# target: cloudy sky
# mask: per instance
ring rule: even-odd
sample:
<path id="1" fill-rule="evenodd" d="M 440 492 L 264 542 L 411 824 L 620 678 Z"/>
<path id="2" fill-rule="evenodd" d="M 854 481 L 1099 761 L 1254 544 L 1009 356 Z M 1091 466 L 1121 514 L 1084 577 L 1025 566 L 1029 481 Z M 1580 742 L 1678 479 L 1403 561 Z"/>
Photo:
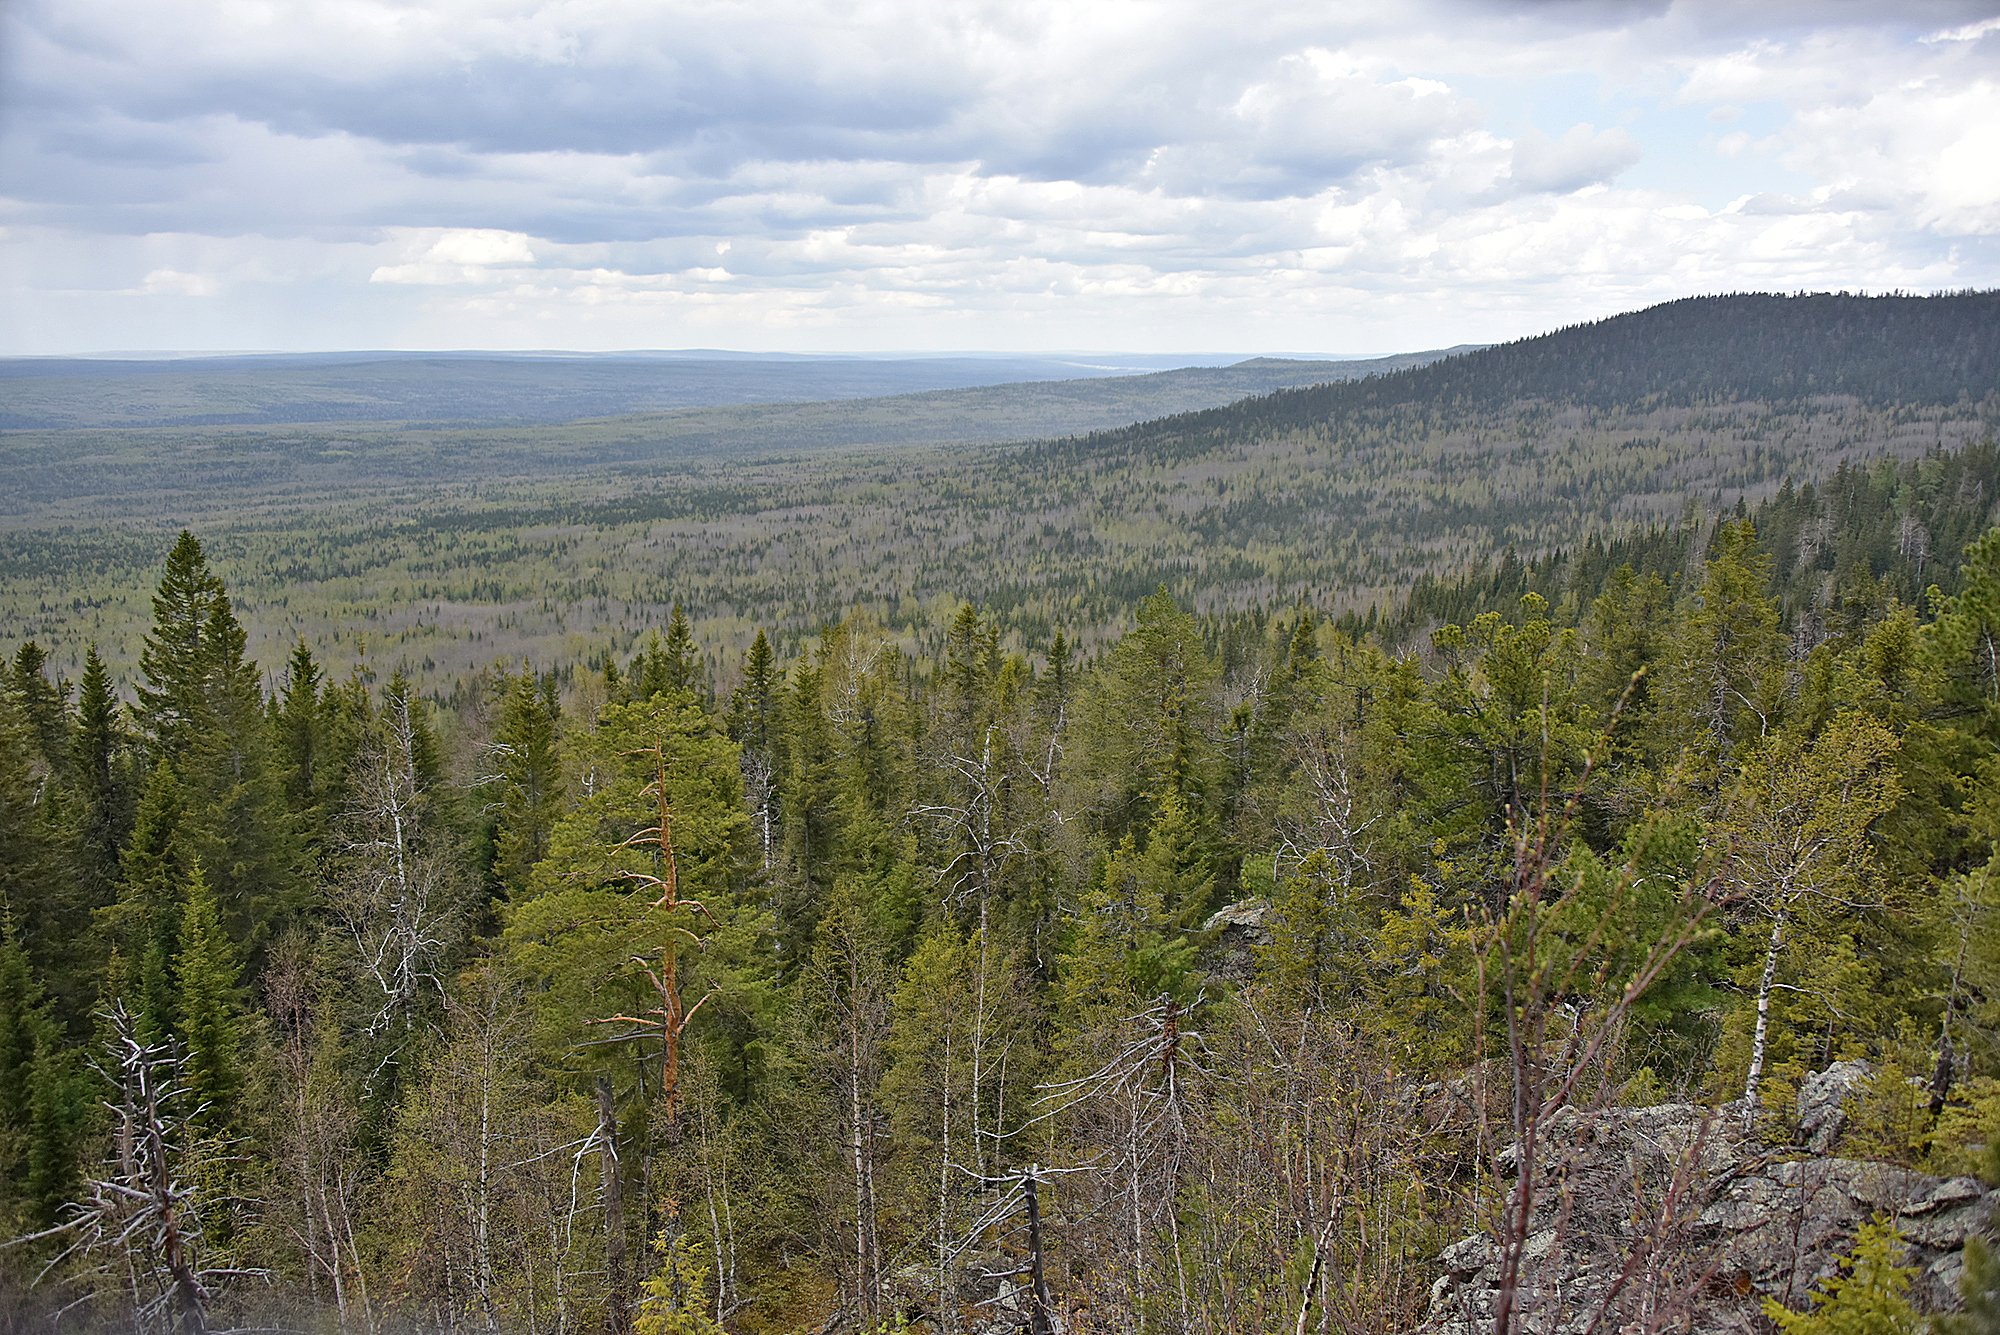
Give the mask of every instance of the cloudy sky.
<path id="1" fill-rule="evenodd" d="M 1515 336 L 1683 295 L 1739 289 L 1939 289 L 2000 285 L 2000 0 L 1424 0 L 1377 4 L 1306 0 L 796 0 L 0 0 L 0 352 L 463 347 L 1382 352 Z"/>

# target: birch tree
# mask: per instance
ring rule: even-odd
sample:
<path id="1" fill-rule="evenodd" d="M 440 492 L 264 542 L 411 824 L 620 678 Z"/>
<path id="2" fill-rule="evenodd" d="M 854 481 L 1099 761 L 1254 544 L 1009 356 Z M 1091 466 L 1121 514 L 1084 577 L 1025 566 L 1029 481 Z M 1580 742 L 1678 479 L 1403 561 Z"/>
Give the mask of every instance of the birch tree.
<path id="1" fill-rule="evenodd" d="M 1808 739 L 1788 730 L 1765 738 L 1746 753 L 1740 775 L 1729 793 L 1721 827 L 1730 884 L 1743 912 L 1746 930 L 1761 930 L 1765 936 L 1753 986 L 1754 1016 L 1741 1099 L 1745 1126 L 1755 1124 L 1771 1038 L 1773 994 L 1793 986 L 1780 976 L 1788 948 L 1818 930 L 1825 915 L 1882 906 L 1877 866 L 1869 843 L 1871 826 L 1897 802 L 1900 789 L 1891 761 L 1898 742 L 1880 722 L 1855 710 L 1839 714 L 1820 735 Z"/>

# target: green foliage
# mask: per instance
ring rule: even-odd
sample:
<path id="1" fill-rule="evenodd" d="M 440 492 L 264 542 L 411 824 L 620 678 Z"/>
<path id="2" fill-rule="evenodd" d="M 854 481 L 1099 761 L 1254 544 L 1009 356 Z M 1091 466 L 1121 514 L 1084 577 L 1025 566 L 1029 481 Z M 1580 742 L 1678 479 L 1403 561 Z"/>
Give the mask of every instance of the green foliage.
<path id="1" fill-rule="evenodd" d="M 1807 1312 L 1796 1312 L 1767 1297 L 1763 1309 L 1785 1335 L 1916 1335 L 1925 1327 L 1907 1295 L 1916 1267 L 1899 1262 L 1902 1240 L 1890 1223 L 1879 1220 L 1863 1226 L 1857 1234 L 1853 1251 L 1842 1261 L 1842 1273 L 1823 1280 Z"/>
<path id="2" fill-rule="evenodd" d="M 218 1132 L 231 1127 L 243 1081 L 243 1046 L 248 1037 L 239 985 L 240 964 L 222 920 L 218 903 L 197 860 L 189 873 L 175 959 L 176 1027 L 185 1047 L 184 1076 L 195 1109 L 194 1120 L 205 1129 Z"/>
<path id="3" fill-rule="evenodd" d="M 202 1194 L 240 1196 L 212 1225 L 237 1258 L 378 1324 L 601 1327 L 624 1291 L 660 1330 L 867 1324 L 973 1304 L 1018 1252 L 1020 1174 L 1040 1164 L 1047 1272 L 1064 1300 L 1204 1330 L 1293 1329 L 1308 1282 L 1330 1329 L 1416 1326 L 1440 1248 L 1472 1227 L 1491 1178 L 1461 1090 L 1537 1089 L 1548 1063 L 1469 1080 L 1515 1018 L 1548 1058 L 1566 1034 L 1605 1038 L 1575 1097 L 1752 1099 L 1782 1111 L 1798 1078 L 1838 1056 L 1868 1056 L 1880 1071 L 1850 1123 L 1849 1148 L 1952 1171 L 1989 1169 L 2000 1058 L 2000 936 L 1991 866 L 2000 817 L 2000 740 L 1981 667 L 1986 546 L 1951 596 L 1899 602 L 1900 573 L 1820 579 L 1819 500 L 1795 488 L 1746 519 L 1578 555 L 1566 588 L 1532 589 L 1533 561 L 1480 587 L 1509 597 L 1440 626 L 1418 654 L 1289 600 L 1277 611 L 1178 598 L 1152 575 L 1113 619 L 1070 605 L 1084 639 L 1040 632 L 1026 595 L 981 608 L 950 596 L 828 623 L 814 642 L 758 633 L 733 678 L 684 613 L 654 638 L 582 641 L 539 673 L 484 661 L 481 675 L 427 697 L 419 673 L 326 675 L 319 645 L 294 647 L 277 698 L 265 700 L 228 598 L 190 538 L 170 562 L 133 738 L 103 660 L 88 656 L 74 707 L 46 656 L 17 655 L 0 698 L 0 877 L 10 914 L 0 959 L 0 1204 L 10 1228 L 52 1219 L 105 1148 L 80 1063 L 92 1002 L 125 999 L 147 1038 L 183 1048 Z M 1870 1240 L 1800 1329 L 1867 1329 L 1895 1293 L 1893 1255 Z M 1909 519 L 1972 475 L 1929 464 L 1842 482 L 1869 532 L 1876 502 Z M 1663 939 L 1680 948 L 1627 1008 L 1622 1000 Z M 664 1228 L 664 1252 L 628 1266 L 619 1245 Z M 1496 950 L 1514 971 L 1509 1000 L 1493 1005 Z"/>
<path id="4" fill-rule="evenodd" d="M 1428 884 L 1415 880 L 1403 896 L 1401 904 L 1385 913 L 1366 957 L 1373 976 L 1372 1022 L 1379 1026 L 1385 1048 L 1404 1070 L 1444 1072 L 1466 1051 L 1469 1039 L 1468 987 L 1471 959 L 1468 930 L 1461 916 L 1448 911 Z"/>
<path id="5" fill-rule="evenodd" d="M 558 733 L 559 710 L 551 681 L 524 672 L 507 683 L 494 738 L 498 811 L 493 877 L 510 892 L 518 894 L 526 889 L 533 868 L 546 854 L 551 831 L 561 807 L 560 751 Z"/>
<path id="6" fill-rule="evenodd" d="M 1960 1283 L 1960 1295 L 1964 1305 L 1962 1311 L 1938 1317 L 1933 1324 L 1937 1335 L 1996 1335 L 2000 1330 L 2000 1258 L 1996 1258 L 1992 1244 L 1986 1238 L 1974 1236 L 1967 1239 L 1963 1253 L 1965 1269 Z"/>
<path id="7" fill-rule="evenodd" d="M 1080 798 L 1113 838 L 1145 826 L 1160 805 L 1176 795 L 1186 809 L 1183 819 L 1205 810 L 1219 778 L 1218 714 L 1214 697 L 1220 674 L 1192 618 L 1161 588 L 1139 605 L 1135 627 L 1115 644 L 1104 667 L 1080 701 L 1076 774 Z"/>
<path id="8" fill-rule="evenodd" d="M 209 567 L 201 542 L 184 529 L 170 552 L 153 599 L 153 626 L 139 659 L 144 682 L 137 691 L 136 719 L 155 757 L 185 765 L 197 740 L 216 725 L 217 688 L 224 655 L 242 648 L 230 638 L 234 618 L 221 580 Z M 225 637 L 222 645 L 212 642 L 217 634 Z"/>
<path id="9" fill-rule="evenodd" d="M 683 1232 L 669 1239 L 665 1230 L 655 1238 L 653 1246 L 660 1259 L 657 1267 L 642 1285 L 634 1320 L 635 1335 L 722 1335 L 724 1328 L 708 1314 L 707 1302 L 711 1266 L 702 1245 Z"/>
<path id="10" fill-rule="evenodd" d="M 79 1052 L 69 1043 L 8 920 L 0 916 L 0 1228 L 24 1232 L 53 1226 L 65 1204 L 74 1197 L 85 1133 L 94 1104 L 93 1091 Z"/>

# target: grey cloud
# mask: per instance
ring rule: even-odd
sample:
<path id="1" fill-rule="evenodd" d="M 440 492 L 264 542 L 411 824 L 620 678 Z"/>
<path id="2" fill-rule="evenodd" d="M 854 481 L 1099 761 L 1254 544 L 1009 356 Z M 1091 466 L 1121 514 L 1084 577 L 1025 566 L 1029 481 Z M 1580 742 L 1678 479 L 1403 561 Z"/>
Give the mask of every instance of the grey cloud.
<path id="1" fill-rule="evenodd" d="M 301 139 L 340 133 L 408 149 L 466 153 L 674 154 L 698 175 L 720 176 L 744 162 L 876 158 L 935 165 L 978 160 L 988 172 L 1096 184 L 1135 180 L 1162 149 L 1192 142 L 1202 171 L 1240 157 L 1242 172 L 1224 171 L 1219 192 L 1253 196 L 1294 194 L 1398 148 L 1376 141 L 1373 111 L 1360 115 L 1359 139 L 1280 122 L 1263 130 L 1231 124 L 1231 106 L 1283 50 L 1238 33 L 1220 49 L 1192 40 L 1169 42 L 1093 73 L 1082 92 L 985 70 L 962 51 L 947 48 L 936 60 L 899 60 L 890 52 L 848 50 L 827 55 L 806 39 L 759 44 L 740 33 L 690 30 L 655 33 L 654 44 L 577 63 L 492 53 L 468 61 L 408 59 L 374 68 L 304 58 L 285 67 L 203 67 L 200 55 L 165 68 L 139 68 L 139 52 L 107 67 L 103 50 L 90 52 L 91 78 L 52 59 L 39 71 L 32 99 L 43 115 L 75 123 L 95 105 L 170 126 L 225 113 Z M 413 157 L 411 171 L 446 178 L 467 174 L 450 156 Z M 46 10 L 30 7 L 28 21 L 61 26 Z M 1192 176 L 1171 188 L 1197 189 Z"/>
<path id="2" fill-rule="evenodd" d="M 1509 177 L 1516 186 L 1532 192 L 1565 193 L 1607 182 L 1641 158 L 1641 148 L 1627 132 L 1616 128 L 1600 131 L 1582 124 L 1574 126 L 1559 139 L 1552 141 L 1538 131 L 1530 131 L 1515 141 Z"/>
<path id="3" fill-rule="evenodd" d="M 1461 12 L 1578 30 L 1616 30 L 1666 18 L 1692 31 L 1716 35 L 1765 34 L 1843 27 L 1886 27 L 1907 30 L 1967 23 L 1994 16 L 1991 0 L 1818 0 L 1622 0 L 1450 0 Z"/>
<path id="4" fill-rule="evenodd" d="M 754 312 L 946 301 L 964 318 L 1078 319 L 1113 310 L 1121 292 L 1186 304 L 1192 319 L 1212 293 L 1235 292 L 1254 323 L 1338 287 L 1431 294 L 1465 285 L 1570 282 L 1570 262 L 1582 248 L 1601 249 L 1603 273 L 1664 275 L 1694 252 L 1722 279 L 1852 268 L 1907 275 L 1903 255 L 1930 263 L 1933 247 L 1899 177 L 1876 162 L 1910 158 L 1918 123 L 1870 158 L 1829 171 L 1794 147 L 1802 195 L 1719 212 L 1723 201 L 1650 187 L 1575 192 L 1617 180 L 1641 146 L 1621 129 L 1509 140 L 1521 106 L 1549 101 L 1525 82 L 1553 75 L 1559 99 L 1594 76 L 1618 91 L 1618 112 L 1575 101 L 1567 119 L 1603 118 L 1653 99 L 1633 127 L 1693 119 L 1689 61 L 1742 71 L 1752 37 L 1846 24 L 1837 37 L 1770 48 L 1801 71 L 1797 87 L 1769 94 L 1791 117 L 1767 143 L 1796 142 L 1825 87 L 1911 86 L 1920 72 L 1960 89 L 1991 47 L 1941 55 L 1909 38 L 1985 17 L 1992 7 L 1776 0 L 1775 18 L 1738 2 L 1416 0 L 1416 9 L 1300 7 L 1295 0 L 1241 0 L 1241 9 L 1148 0 L 1154 20 L 1122 26 L 1111 10 L 1066 16 L 998 7 L 990 16 L 910 0 L 857 37 L 801 0 L 795 26 L 758 4 L 701 8 L 592 0 L 603 30 L 555 34 L 505 26 L 576 12 L 558 7 L 486 12 L 465 0 L 465 24 L 426 22 L 460 0 L 383 8 L 421 30 L 398 42 L 341 30 L 335 0 L 298 0 L 299 31 L 275 25 L 252 42 L 203 39 L 201 0 L 0 0 L 0 185 L 10 225 L 49 228 L 86 261 L 94 247 L 155 269 L 201 275 L 232 300 L 228 252 L 265 257 L 245 282 L 300 292 L 342 265 L 403 276 L 357 298 L 353 309 L 448 311 L 483 294 L 608 339 L 586 316 L 611 311 L 623 285 L 638 308 Z M 456 263 L 437 234 L 451 229 L 516 233 L 535 261 L 488 266 Z M 1991 281 L 1995 244 L 1966 241 L 1953 281 Z M 182 50 L 144 19 L 169 12 L 192 30 Z M 1893 50 L 1892 80 L 1854 54 Z M 1768 90 L 1771 70 L 1741 72 Z"/>

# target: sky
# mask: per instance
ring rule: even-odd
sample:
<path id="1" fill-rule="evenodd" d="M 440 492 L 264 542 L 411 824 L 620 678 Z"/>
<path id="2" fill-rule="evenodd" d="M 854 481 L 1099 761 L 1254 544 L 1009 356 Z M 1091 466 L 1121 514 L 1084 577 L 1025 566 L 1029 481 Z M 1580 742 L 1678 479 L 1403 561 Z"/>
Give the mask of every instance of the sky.
<path id="1" fill-rule="evenodd" d="M 1739 290 L 1927 291 L 2000 286 L 2000 0 L 1433 0 L 1343 4 L 1325 0 L 843 0 L 0 0 L 0 354 L 217 350 L 730 348 L 781 351 L 1073 350 L 1382 353 L 1518 337 L 1683 296 Z"/>

